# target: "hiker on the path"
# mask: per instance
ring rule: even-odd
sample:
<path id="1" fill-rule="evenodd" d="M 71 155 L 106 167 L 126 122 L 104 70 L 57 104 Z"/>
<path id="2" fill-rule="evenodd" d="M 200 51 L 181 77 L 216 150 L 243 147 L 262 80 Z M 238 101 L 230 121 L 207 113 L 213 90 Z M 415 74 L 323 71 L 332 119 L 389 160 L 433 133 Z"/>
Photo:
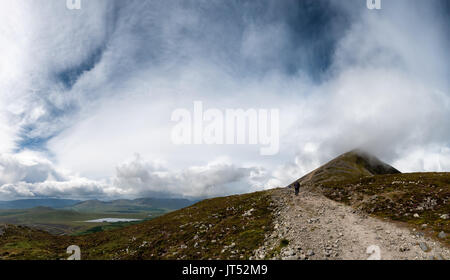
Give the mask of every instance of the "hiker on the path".
<path id="1" fill-rule="evenodd" d="M 298 196 L 299 194 L 300 184 L 298 181 L 294 183 L 295 195 Z"/>

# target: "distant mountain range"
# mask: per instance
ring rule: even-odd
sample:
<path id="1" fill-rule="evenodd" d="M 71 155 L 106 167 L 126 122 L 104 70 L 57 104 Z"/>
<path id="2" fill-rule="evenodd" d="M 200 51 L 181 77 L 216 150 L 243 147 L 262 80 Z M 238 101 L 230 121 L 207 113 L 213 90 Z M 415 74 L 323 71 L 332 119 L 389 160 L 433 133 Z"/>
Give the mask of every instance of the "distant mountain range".
<path id="1" fill-rule="evenodd" d="M 170 199 L 148 198 L 139 198 L 141 199 L 129 200 L 124 199 L 120 200 L 108 201 L 92 200 L 80 202 L 74 205 L 65 208 L 81 212 L 111 212 L 132 213 L 156 209 L 175 210 L 187 207 L 195 203 L 196 202 L 185 199 Z"/>
<path id="2" fill-rule="evenodd" d="M 112 210 L 116 211 L 118 208 L 131 211 L 136 210 L 140 211 L 151 208 L 157 208 L 161 209 L 174 210 L 186 207 L 191 205 L 196 202 L 185 199 L 170 199 L 148 198 L 140 198 L 133 200 L 119 200 L 109 201 L 91 200 L 85 201 L 65 199 L 28 199 L 9 201 L 0 201 L 0 210 L 25 209 L 29 209 L 39 207 L 48 207 L 56 209 L 64 209 L 62 208 L 86 212 L 95 212 L 107 210 Z"/>
<path id="3" fill-rule="evenodd" d="M 82 202 L 78 200 L 58 199 L 23 199 L 25 200 L 4 201 L 0 201 L 0 210 L 17 209 L 29 209 L 37 207 L 49 207 L 57 209 L 68 207 L 76 204 Z"/>

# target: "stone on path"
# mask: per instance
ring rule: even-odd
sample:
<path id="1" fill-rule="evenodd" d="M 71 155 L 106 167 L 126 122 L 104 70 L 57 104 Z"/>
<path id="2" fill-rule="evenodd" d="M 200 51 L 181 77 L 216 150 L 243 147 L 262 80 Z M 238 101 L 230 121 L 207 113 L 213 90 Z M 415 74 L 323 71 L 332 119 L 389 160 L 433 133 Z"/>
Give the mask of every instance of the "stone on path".
<path id="1" fill-rule="evenodd" d="M 419 246 L 422 250 L 422 251 L 427 252 L 430 250 L 430 249 L 426 243 L 422 242 L 421 243 L 420 241 Z"/>

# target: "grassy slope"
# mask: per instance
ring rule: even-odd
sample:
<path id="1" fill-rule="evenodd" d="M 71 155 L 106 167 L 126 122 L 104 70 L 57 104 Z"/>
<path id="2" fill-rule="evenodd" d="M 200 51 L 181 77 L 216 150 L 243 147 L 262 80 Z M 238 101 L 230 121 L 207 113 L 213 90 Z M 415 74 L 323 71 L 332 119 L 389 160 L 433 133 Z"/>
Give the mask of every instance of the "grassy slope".
<path id="1" fill-rule="evenodd" d="M 80 236 L 54 236 L 44 232 L 15 226 L 9 226 L 0 237 L 0 259 L 57 259 L 66 258 L 65 250 L 70 245 L 74 244 L 81 247 L 83 259 L 218 259 L 239 259 L 241 256 L 246 259 L 264 242 L 265 234 L 272 231 L 272 212 L 270 203 L 270 192 L 260 192 L 250 194 L 206 200 L 184 209 L 173 212 L 146 222 L 120 229 Z M 250 215 L 243 215 L 253 208 Z"/>
<path id="2" fill-rule="evenodd" d="M 350 178 L 342 180 L 324 182 L 321 186 L 321 190 L 328 198 L 351 205 L 358 209 L 375 216 L 405 223 L 412 226 L 422 229 L 422 225 L 426 224 L 425 232 L 433 236 L 437 236 L 439 232 L 443 231 L 448 234 L 446 239 L 442 240 L 445 244 L 450 245 L 450 219 L 445 220 L 440 217 L 445 214 L 450 214 L 450 173 L 413 173 L 409 174 L 401 174 L 383 175 L 355 178 Z"/>

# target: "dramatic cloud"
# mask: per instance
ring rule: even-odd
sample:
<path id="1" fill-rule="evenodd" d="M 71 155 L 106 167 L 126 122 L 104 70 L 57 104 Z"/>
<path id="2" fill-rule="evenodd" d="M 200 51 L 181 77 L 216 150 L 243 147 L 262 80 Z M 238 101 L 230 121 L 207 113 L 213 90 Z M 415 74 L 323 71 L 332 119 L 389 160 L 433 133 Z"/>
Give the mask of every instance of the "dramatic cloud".
<path id="1" fill-rule="evenodd" d="M 402 171 L 450 171 L 450 109 L 449 54 L 450 42 L 448 1 L 434 0 L 427 1 L 409 0 L 383 1 L 383 10 L 367 10 L 365 0 L 234 1 L 214 0 L 205 1 L 145 0 L 83 0 L 82 10 L 67 10 L 64 0 L 18 0 L 2 2 L 0 13 L 0 158 L 0 199 L 23 197 L 43 197 L 100 198 L 154 196 L 210 197 L 283 186 L 339 154 L 358 147 L 368 150 Z M 178 108 L 193 109 L 193 101 L 202 101 L 205 107 L 222 110 L 238 108 L 280 109 L 280 154 L 269 157 L 260 156 L 258 145 L 204 145 L 176 146 L 171 141 L 171 113 Z M 141 155 L 128 161 L 135 154 Z"/>
<path id="2" fill-rule="evenodd" d="M 199 197 L 219 195 L 224 195 L 232 193 L 242 193 L 248 191 L 249 180 L 256 179 L 261 171 L 257 168 L 252 168 L 236 167 L 227 159 L 219 159 L 209 163 L 204 166 L 193 166 L 178 172 L 172 172 L 161 166 L 157 163 L 150 163 L 143 161 L 138 155 L 134 160 L 123 164 L 117 167 L 117 172 L 114 184 L 119 187 L 134 195 L 165 196 L 170 196 Z"/>
<path id="3" fill-rule="evenodd" d="M 107 185 L 107 184 L 68 174 L 68 172 L 55 168 L 52 163 L 47 160 L 43 159 L 43 156 L 29 151 L 25 151 L 15 155 L 3 154 L 0 158 L 0 197 L 7 199 L 11 199 L 19 197 L 25 198 L 48 197 L 62 197 L 89 198 L 115 196 L 120 195 L 120 190 L 116 189 Z"/>
<path id="4" fill-rule="evenodd" d="M 121 197 L 137 197 L 141 196 L 156 197 L 176 197 L 197 198 L 236 193 L 242 193 L 257 189 L 248 188 L 253 183 L 261 183 L 261 178 L 264 174 L 263 168 L 252 168 L 236 167 L 226 158 L 217 159 L 204 166 L 193 166 L 181 171 L 170 171 L 160 162 L 147 162 L 138 155 L 132 160 L 118 166 L 114 178 L 110 181 L 99 182 L 76 176 L 71 175 L 64 171 L 58 170 L 49 162 L 30 152 L 24 152 L 16 155 L 3 155 L 0 159 L 0 196 L 7 198 L 20 197 L 24 198 L 47 197 L 97 198 L 110 199 Z"/>

